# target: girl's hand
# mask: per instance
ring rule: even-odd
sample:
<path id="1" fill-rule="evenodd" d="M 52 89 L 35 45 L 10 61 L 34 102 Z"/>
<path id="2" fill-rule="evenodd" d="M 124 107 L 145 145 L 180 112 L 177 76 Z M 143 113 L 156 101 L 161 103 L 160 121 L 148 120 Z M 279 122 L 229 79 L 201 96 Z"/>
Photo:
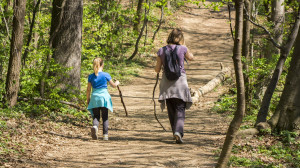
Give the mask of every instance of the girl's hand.
<path id="1" fill-rule="evenodd" d="M 120 84 L 120 83 L 117 79 L 116 82 L 115 81 L 114 83 L 112 78 L 109 82 L 109 83 L 113 88 L 118 87 L 116 86 Z"/>

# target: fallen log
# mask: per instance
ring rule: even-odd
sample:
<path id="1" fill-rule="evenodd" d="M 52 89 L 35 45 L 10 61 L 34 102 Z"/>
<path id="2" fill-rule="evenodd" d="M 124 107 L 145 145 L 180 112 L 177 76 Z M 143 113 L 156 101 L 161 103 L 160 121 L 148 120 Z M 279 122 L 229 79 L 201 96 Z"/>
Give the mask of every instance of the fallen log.
<path id="1" fill-rule="evenodd" d="M 239 130 L 237 134 L 237 137 L 240 138 L 248 137 L 252 137 L 259 134 L 260 133 L 262 133 L 266 131 L 267 130 L 271 130 L 271 127 L 269 123 L 265 122 L 260 122 L 260 123 L 256 125 L 256 127 L 243 130 Z"/>
<path id="2" fill-rule="evenodd" d="M 222 71 L 213 79 L 207 83 L 207 84 L 196 90 L 191 90 L 192 99 L 194 103 L 199 101 L 202 96 L 207 93 L 211 91 L 217 86 L 227 79 L 230 75 L 231 76 L 233 71 L 232 70 L 230 67 L 225 67 L 224 69 L 222 63 L 221 66 Z"/>

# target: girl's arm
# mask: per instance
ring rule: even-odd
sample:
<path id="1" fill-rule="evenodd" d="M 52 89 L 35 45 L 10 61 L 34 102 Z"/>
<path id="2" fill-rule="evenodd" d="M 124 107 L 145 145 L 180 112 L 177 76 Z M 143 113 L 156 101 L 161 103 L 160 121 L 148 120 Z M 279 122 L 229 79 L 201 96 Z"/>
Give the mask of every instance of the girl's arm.
<path id="1" fill-rule="evenodd" d="M 157 55 L 156 62 L 157 60 L 155 68 L 155 72 L 159 73 L 161 69 L 162 63 L 161 58 L 158 56 Z"/>
<path id="2" fill-rule="evenodd" d="M 113 88 L 118 87 L 116 86 L 120 84 L 120 83 L 117 79 L 116 82 L 113 82 L 113 80 L 110 80 L 109 83 Z"/>
<path id="3" fill-rule="evenodd" d="M 87 90 L 86 95 L 87 93 L 86 97 L 87 95 L 87 106 L 89 104 L 90 100 L 90 96 L 91 88 L 92 86 L 90 82 L 88 82 Z"/>
<path id="4" fill-rule="evenodd" d="M 193 54 L 188 50 L 190 49 L 187 49 L 187 53 L 185 54 L 185 58 L 190 61 L 194 61 L 195 60 Z"/>

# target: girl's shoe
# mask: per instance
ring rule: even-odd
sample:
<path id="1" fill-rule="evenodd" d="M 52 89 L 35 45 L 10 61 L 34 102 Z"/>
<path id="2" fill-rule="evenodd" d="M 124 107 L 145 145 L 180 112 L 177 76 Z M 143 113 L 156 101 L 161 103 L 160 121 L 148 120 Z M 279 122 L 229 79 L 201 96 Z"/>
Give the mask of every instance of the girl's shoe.
<path id="1" fill-rule="evenodd" d="M 176 140 L 177 145 L 178 144 L 182 144 L 183 142 L 181 134 L 179 132 L 175 132 L 174 135 L 174 136 Z"/>
<path id="2" fill-rule="evenodd" d="M 104 134 L 103 136 L 103 140 L 106 141 L 108 141 L 108 134 Z"/>
<path id="3" fill-rule="evenodd" d="M 98 138 L 97 134 L 98 132 L 98 127 L 97 126 L 93 126 L 91 129 L 91 135 L 93 140 L 97 140 Z"/>

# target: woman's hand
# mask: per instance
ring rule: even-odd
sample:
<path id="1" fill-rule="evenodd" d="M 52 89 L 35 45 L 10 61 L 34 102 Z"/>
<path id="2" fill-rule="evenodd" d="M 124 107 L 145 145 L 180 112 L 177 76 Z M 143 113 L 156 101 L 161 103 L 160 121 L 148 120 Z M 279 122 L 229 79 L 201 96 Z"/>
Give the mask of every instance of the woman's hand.
<path id="1" fill-rule="evenodd" d="M 187 53 L 185 54 L 185 58 L 190 61 L 194 61 L 195 59 L 193 55 L 189 50 L 190 49 L 187 49 Z"/>

